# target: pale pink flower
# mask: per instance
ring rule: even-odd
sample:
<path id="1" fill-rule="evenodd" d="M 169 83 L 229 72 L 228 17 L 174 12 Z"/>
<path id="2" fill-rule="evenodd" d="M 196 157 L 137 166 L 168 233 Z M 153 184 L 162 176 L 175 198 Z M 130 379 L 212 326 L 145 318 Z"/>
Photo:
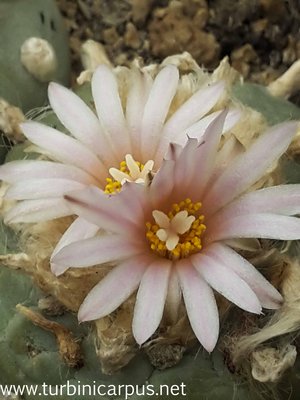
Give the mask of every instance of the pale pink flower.
<path id="1" fill-rule="evenodd" d="M 263 308 L 277 309 L 282 301 L 281 295 L 249 262 L 229 246 L 227 240 L 242 238 L 265 238 L 285 240 L 300 239 L 300 219 L 291 215 L 300 214 L 300 185 L 282 185 L 245 193 L 286 150 L 296 130 L 295 122 L 285 123 L 272 128 L 254 142 L 248 150 L 232 159 L 225 170 L 221 171 L 218 164 L 222 156 L 217 150 L 226 113 L 222 113 L 208 127 L 200 144 L 197 139 L 189 139 L 181 152 L 172 144 L 168 156 L 148 187 L 128 182 L 117 196 L 106 196 L 96 186 L 70 194 L 66 198 L 74 212 L 104 230 L 106 234 L 69 244 L 54 256 L 54 271 L 58 276 L 69 267 L 85 267 L 105 263 L 112 263 L 116 265 L 88 294 L 79 310 L 79 321 L 94 320 L 110 314 L 138 288 L 133 316 L 133 334 L 138 344 L 143 343 L 158 329 L 166 303 L 169 312 L 175 316 L 181 301 L 182 294 L 190 322 L 195 334 L 206 350 L 212 351 L 216 344 L 219 330 L 218 310 L 212 288 L 241 308 L 249 312 L 260 314 Z"/>
<path id="2" fill-rule="evenodd" d="M 102 64 L 96 71 L 92 80 L 92 92 L 97 115 L 73 92 L 55 83 L 50 83 L 48 92 L 50 103 L 59 120 L 71 134 L 70 136 L 37 122 L 29 121 L 21 125 L 26 137 L 44 154 L 52 161 L 36 160 L 13 161 L 0 167 L 0 179 L 10 183 L 6 198 L 20 201 L 8 211 L 5 217 L 6 223 L 33 222 L 49 220 L 70 215 L 72 212 L 62 197 L 66 192 L 84 188 L 92 184 L 108 192 L 128 181 L 134 181 L 141 183 L 148 179 L 148 171 L 158 171 L 170 141 L 183 145 L 187 139 L 187 135 L 200 138 L 209 123 L 220 111 L 208 114 L 224 93 L 224 82 L 205 85 L 188 98 L 176 111 L 170 114 L 170 106 L 179 86 L 179 71 L 174 65 L 165 66 L 153 80 L 149 73 L 133 70 L 126 98 L 121 100 L 117 80 L 111 69 Z M 93 236 L 99 228 L 79 218 L 70 227 L 57 246 L 55 252 L 71 240 Z M 230 110 L 223 130 L 229 130 L 239 119 L 239 110 Z M 139 162 L 144 167 L 139 167 L 135 161 Z M 124 169 L 120 171 L 122 161 Z M 111 183 L 106 182 L 110 177 Z"/>

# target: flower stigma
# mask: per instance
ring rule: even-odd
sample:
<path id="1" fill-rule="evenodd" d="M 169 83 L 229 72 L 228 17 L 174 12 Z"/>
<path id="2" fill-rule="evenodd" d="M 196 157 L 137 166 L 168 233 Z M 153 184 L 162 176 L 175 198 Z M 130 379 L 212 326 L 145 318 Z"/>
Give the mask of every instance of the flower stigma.
<path id="1" fill-rule="evenodd" d="M 200 202 L 194 203 L 188 198 L 178 203 L 174 203 L 171 208 L 168 214 L 155 209 L 152 213 L 155 223 L 147 222 L 146 225 L 147 231 L 146 236 L 150 244 L 150 248 L 160 256 L 175 260 L 186 257 L 201 250 L 202 246 L 201 238 L 206 228 L 204 221 L 204 215 L 198 213 L 202 205 Z"/>
<path id="2" fill-rule="evenodd" d="M 116 193 L 120 191 L 122 186 L 126 182 L 134 182 L 140 184 L 147 185 L 149 182 L 149 174 L 152 170 L 154 165 L 154 160 L 149 160 L 144 164 L 134 160 L 133 156 L 131 154 L 127 154 L 124 159 L 120 164 L 119 169 L 115 168 L 110 168 L 109 172 L 112 178 L 106 178 L 107 183 L 105 187 L 104 192 L 108 194 L 112 194 Z"/>

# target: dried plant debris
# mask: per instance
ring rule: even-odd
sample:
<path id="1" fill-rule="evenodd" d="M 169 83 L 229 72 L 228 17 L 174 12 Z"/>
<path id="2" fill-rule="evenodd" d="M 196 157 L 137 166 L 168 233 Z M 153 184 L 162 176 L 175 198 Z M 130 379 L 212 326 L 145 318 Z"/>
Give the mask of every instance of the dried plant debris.
<path id="1" fill-rule="evenodd" d="M 189 51 L 199 64 L 209 68 L 215 67 L 224 56 L 228 55 L 232 64 L 245 78 L 258 83 L 267 84 L 277 78 L 300 57 L 300 36 L 299 29 L 300 15 L 298 3 L 292 0 L 143 0 L 76 0 L 56 0 L 65 18 L 70 35 L 70 43 L 72 51 L 74 79 L 81 72 L 80 53 L 81 46 L 88 38 L 102 43 L 113 64 L 121 64 L 128 65 L 135 57 L 142 56 L 146 63 L 161 61 L 164 57 L 185 51 Z"/>
<path id="2" fill-rule="evenodd" d="M 300 56 L 299 50 L 300 38 L 298 30 L 299 24 L 299 15 L 291 12 L 292 3 L 281 0 L 228 0 L 224 1 L 218 0 L 209 1 L 211 18 L 209 20 L 209 27 L 215 35 L 217 39 L 221 44 L 221 56 L 228 55 L 235 61 L 239 54 L 239 63 L 235 62 L 235 67 L 247 78 L 255 82 L 264 83 L 270 82 L 284 71 Z"/>
<path id="3" fill-rule="evenodd" d="M 180 1 L 175 0 L 170 2 L 167 7 L 159 8 L 153 10 L 152 19 L 149 23 L 148 28 L 150 44 L 150 50 L 155 57 L 163 58 L 176 53 L 180 53 L 184 51 L 190 52 L 197 62 L 208 67 L 216 64 L 219 58 L 219 45 L 214 35 L 205 31 L 205 27 L 208 21 L 209 15 L 206 0 Z"/>
<path id="4" fill-rule="evenodd" d="M 185 350 L 185 347 L 180 344 L 175 343 L 171 344 L 167 344 L 163 343 L 163 344 L 158 343 L 146 349 L 146 352 L 152 365 L 156 367 L 157 369 L 161 370 L 172 367 L 178 364 L 182 357 Z"/>
<path id="5" fill-rule="evenodd" d="M 32 310 L 31 309 L 20 304 L 16 305 L 17 310 L 36 325 L 45 330 L 52 332 L 56 337 L 59 349 L 59 353 L 68 366 L 73 368 L 82 366 L 83 361 L 83 357 L 81 353 L 81 349 L 78 342 L 68 328 L 56 322 L 49 320 L 44 317 L 39 313 Z"/>

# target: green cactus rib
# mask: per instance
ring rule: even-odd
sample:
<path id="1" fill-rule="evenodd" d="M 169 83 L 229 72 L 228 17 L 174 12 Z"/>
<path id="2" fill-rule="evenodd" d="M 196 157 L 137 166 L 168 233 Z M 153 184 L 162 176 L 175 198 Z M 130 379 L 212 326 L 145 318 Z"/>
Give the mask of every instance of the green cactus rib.
<path id="1" fill-rule="evenodd" d="M 289 120 L 300 120 L 300 109 L 292 103 L 286 100 L 272 96 L 265 87 L 257 84 L 247 83 L 237 84 L 233 87 L 232 93 L 235 98 L 245 105 L 261 113 L 266 119 L 269 124 L 272 125 Z"/>

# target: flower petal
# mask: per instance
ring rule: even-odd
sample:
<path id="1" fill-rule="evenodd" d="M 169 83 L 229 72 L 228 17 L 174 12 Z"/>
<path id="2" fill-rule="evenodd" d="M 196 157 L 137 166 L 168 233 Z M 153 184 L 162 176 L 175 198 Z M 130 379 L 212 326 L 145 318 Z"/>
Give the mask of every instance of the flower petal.
<path id="1" fill-rule="evenodd" d="M 220 243 L 214 243 L 205 250 L 205 253 L 219 262 L 227 268 L 231 270 L 246 282 L 255 293 L 263 307 L 271 309 L 279 308 L 283 300 L 280 294 L 264 277 L 254 266 L 236 252 L 227 246 Z"/>
<path id="2" fill-rule="evenodd" d="M 136 227 L 130 220 L 131 214 L 128 214 L 128 204 L 123 204 L 121 195 L 108 197 L 102 190 L 92 186 L 84 190 L 70 193 L 64 196 L 73 212 L 81 217 L 85 218 L 88 222 L 95 224 L 109 232 L 122 233 L 128 234 L 129 232 L 133 233 L 133 231 Z M 135 223 L 140 223 L 138 219 Z"/>
<path id="3" fill-rule="evenodd" d="M 224 91 L 224 82 L 218 82 L 201 88 L 182 105 L 174 113 L 165 124 L 162 134 L 162 136 L 155 159 L 155 162 L 159 164 L 163 158 L 170 142 L 181 133 L 185 135 L 185 130 L 197 121 L 210 111 L 220 98 Z"/>
<path id="4" fill-rule="evenodd" d="M 119 95 L 117 79 L 112 71 L 108 66 L 103 64 L 98 67 L 95 72 L 92 79 L 92 92 L 98 116 L 102 123 L 110 139 L 114 151 L 118 159 L 121 159 L 120 152 L 125 154 L 132 153 L 127 124 L 125 119 L 120 97 Z"/>
<path id="5" fill-rule="evenodd" d="M 72 191 L 84 189 L 86 186 L 84 184 L 70 180 L 62 179 L 33 179 L 28 181 L 24 180 L 18 182 L 9 187 L 9 188 L 5 194 L 5 198 L 16 199 L 14 200 L 37 199 L 42 198 L 57 197 L 62 196 L 69 191 Z"/>
<path id="6" fill-rule="evenodd" d="M 57 244 L 51 256 L 51 262 L 53 258 L 61 249 L 70 244 L 76 242 L 93 237 L 99 231 L 99 227 L 95 225 L 88 222 L 82 218 L 78 217 L 69 227 L 65 232 Z M 63 271 L 62 266 L 60 266 L 53 263 L 52 262 L 51 267 L 52 272 L 56 275 L 62 274 L 69 267 L 66 267 Z"/>
<path id="7" fill-rule="evenodd" d="M 13 223 L 30 223 L 50 220 L 66 216 L 72 214 L 72 210 L 68 206 L 67 202 L 66 202 L 61 198 L 52 198 L 50 199 L 43 199 L 25 200 L 12 207 L 5 215 L 4 222 L 8 224 Z"/>
<path id="8" fill-rule="evenodd" d="M 182 132 L 173 140 L 178 144 L 184 146 L 188 138 L 196 138 L 198 141 L 201 140 L 206 130 L 212 121 L 222 113 L 222 109 L 209 114 L 201 119 L 191 126 L 186 129 L 186 135 L 183 135 Z M 241 111 L 238 109 L 230 109 L 227 113 L 222 131 L 222 135 L 223 134 L 229 131 L 239 120 L 241 116 Z"/>
<path id="9" fill-rule="evenodd" d="M 143 256 L 137 256 L 135 257 L 123 262 L 113 269 L 92 289 L 83 302 L 78 313 L 78 318 L 80 322 L 84 321 L 93 320 L 104 317 L 112 312 L 116 309 L 136 290 L 145 271 L 151 260 Z"/>
<path id="10" fill-rule="evenodd" d="M 76 166 L 82 169 L 97 178 L 103 174 L 103 180 L 106 176 L 107 171 L 94 153 L 77 140 L 50 127 L 31 121 L 23 123 L 20 125 L 25 135 L 31 142 L 45 150 L 55 159 L 64 163 Z"/>
<path id="11" fill-rule="evenodd" d="M 239 307 L 249 312 L 260 314 L 261 312 L 261 305 L 256 295 L 246 282 L 239 277 L 234 271 L 223 266 L 223 263 L 208 256 L 203 254 L 198 254 L 191 257 L 191 261 L 196 269 L 210 286 Z"/>
<path id="12" fill-rule="evenodd" d="M 16 160 L 18 161 L 13 161 L 0 166 L 0 179 L 12 183 L 24 180 L 35 179 L 66 179 L 87 184 L 98 184 L 98 181 L 86 172 L 74 166 L 47 161 L 29 160 Z"/>
<path id="13" fill-rule="evenodd" d="M 225 118 L 227 114 L 227 110 L 224 110 L 212 121 L 206 130 L 203 136 L 203 143 L 198 148 L 196 153 L 194 157 L 190 156 L 192 160 L 190 162 L 194 161 L 193 166 L 193 171 L 190 176 L 190 182 L 192 182 L 192 191 L 198 198 L 202 198 L 202 194 L 204 190 L 212 172 L 215 162 L 218 147 L 224 124 Z M 176 181 L 178 186 L 182 185 L 182 182 Z M 186 176 L 185 180 L 189 179 Z"/>
<path id="14" fill-rule="evenodd" d="M 169 146 L 166 153 L 164 157 L 164 160 L 171 160 L 175 161 L 180 155 L 183 149 L 183 147 L 175 143 L 169 143 Z M 187 138 L 186 139 L 187 141 Z"/>
<path id="15" fill-rule="evenodd" d="M 141 130 L 141 150 L 143 159 L 153 159 L 155 149 L 165 120 L 169 111 L 169 107 L 178 87 L 179 75 L 178 69 L 173 65 L 168 65 L 161 70 L 157 75 L 154 81 L 145 106 L 143 116 Z"/>
<path id="16" fill-rule="evenodd" d="M 181 296 L 182 298 L 181 287 L 180 289 L 178 274 L 175 268 L 172 268 L 171 274 L 169 280 L 168 294 L 167 295 L 165 307 L 165 311 L 166 317 L 172 325 L 176 323 L 178 319 L 179 308 L 181 303 Z"/>
<path id="17" fill-rule="evenodd" d="M 132 324 L 133 334 L 138 344 L 144 343 L 155 331 L 159 325 L 162 317 L 167 294 L 172 262 L 170 260 L 157 258 L 147 269 L 142 278 L 138 291 L 134 311 L 133 322 Z"/>
<path id="18" fill-rule="evenodd" d="M 224 172 L 215 182 L 203 200 L 203 203 L 206 209 L 206 216 L 210 215 L 231 201 L 260 179 L 270 165 L 282 155 L 290 143 L 296 131 L 297 123 L 293 122 L 286 122 L 271 129 L 257 139 L 245 153 L 236 157 L 234 161 L 226 168 Z"/>
<path id="19" fill-rule="evenodd" d="M 171 193 L 173 189 L 174 185 L 174 172 L 175 162 L 172 160 L 164 161 L 158 172 L 154 176 L 154 177 L 150 186 L 150 190 L 149 194 L 154 208 L 156 208 L 156 204 L 159 206 L 163 200 L 167 198 Z"/>
<path id="20" fill-rule="evenodd" d="M 139 184 L 131 182 L 129 183 L 124 183 L 121 191 L 118 196 L 114 196 L 115 206 L 113 207 L 120 207 L 123 211 L 123 216 L 129 221 L 136 225 L 139 225 L 141 221 L 144 222 L 144 215 L 149 212 L 150 206 L 147 196 L 150 195 L 144 185 Z"/>
<path id="21" fill-rule="evenodd" d="M 209 352 L 212 352 L 218 339 L 219 329 L 219 323 L 218 310 L 213 292 L 209 285 L 205 282 L 187 259 L 181 259 L 176 265 L 185 304 L 185 305 L 191 326 L 196 336 L 205 349 Z"/>
<path id="22" fill-rule="evenodd" d="M 132 75 L 131 77 L 127 99 L 126 108 L 126 118 L 129 128 L 131 138 L 131 142 L 133 147 L 133 152 L 137 159 L 142 159 L 141 154 L 141 127 L 144 109 L 147 100 L 149 95 L 150 90 L 152 86 L 153 82 L 151 75 L 137 69 L 132 71 Z"/>
<path id="23" fill-rule="evenodd" d="M 195 168 L 197 156 L 196 156 L 199 151 L 199 142 L 195 139 L 188 139 L 187 144 L 175 155 L 174 153 L 175 167 L 175 186 L 177 186 L 177 190 L 179 195 L 188 189 L 193 179 Z"/>
<path id="24" fill-rule="evenodd" d="M 86 267 L 111 262 L 133 256 L 142 252 L 141 247 L 137 244 L 128 240 L 122 236 L 114 235 L 104 235 L 86 239 L 71 243 L 63 248 L 53 256 L 52 260 L 53 264 L 62 266 L 61 270 L 56 269 L 56 274 L 60 274 L 68 268 L 73 267 L 77 268 Z"/>
<path id="25" fill-rule="evenodd" d="M 300 218 L 285 216 L 274 214 L 254 214 L 252 215 L 242 215 L 226 219 L 227 220 L 218 221 L 218 219 L 210 221 L 207 225 L 207 230 L 205 233 L 205 242 L 208 243 L 227 239 L 248 237 L 246 238 L 260 238 L 284 240 L 295 240 L 300 239 Z"/>
<path id="26" fill-rule="evenodd" d="M 295 215 L 300 213 L 300 184 L 290 184 L 288 185 L 281 185 L 267 188 L 247 193 L 231 203 L 213 216 L 212 220 L 214 224 L 218 221 L 226 220 L 239 215 L 262 213 L 271 213 L 283 215 Z"/>
<path id="27" fill-rule="evenodd" d="M 240 154 L 245 153 L 245 150 L 241 143 L 232 135 L 226 140 L 222 147 L 217 153 L 215 161 L 215 165 L 212 173 L 209 180 L 208 185 L 212 186 L 217 179 L 224 171 L 230 163 L 232 163 L 236 156 Z"/>
<path id="28" fill-rule="evenodd" d="M 97 117 L 84 101 L 78 96 L 70 90 L 56 83 L 53 82 L 49 84 L 48 91 L 48 95 L 51 106 L 55 113 L 63 124 L 75 138 L 86 145 L 96 153 L 106 165 L 107 167 L 112 165 L 115 161 L 110 145 L 105 136 L 102 128 Z"/>

